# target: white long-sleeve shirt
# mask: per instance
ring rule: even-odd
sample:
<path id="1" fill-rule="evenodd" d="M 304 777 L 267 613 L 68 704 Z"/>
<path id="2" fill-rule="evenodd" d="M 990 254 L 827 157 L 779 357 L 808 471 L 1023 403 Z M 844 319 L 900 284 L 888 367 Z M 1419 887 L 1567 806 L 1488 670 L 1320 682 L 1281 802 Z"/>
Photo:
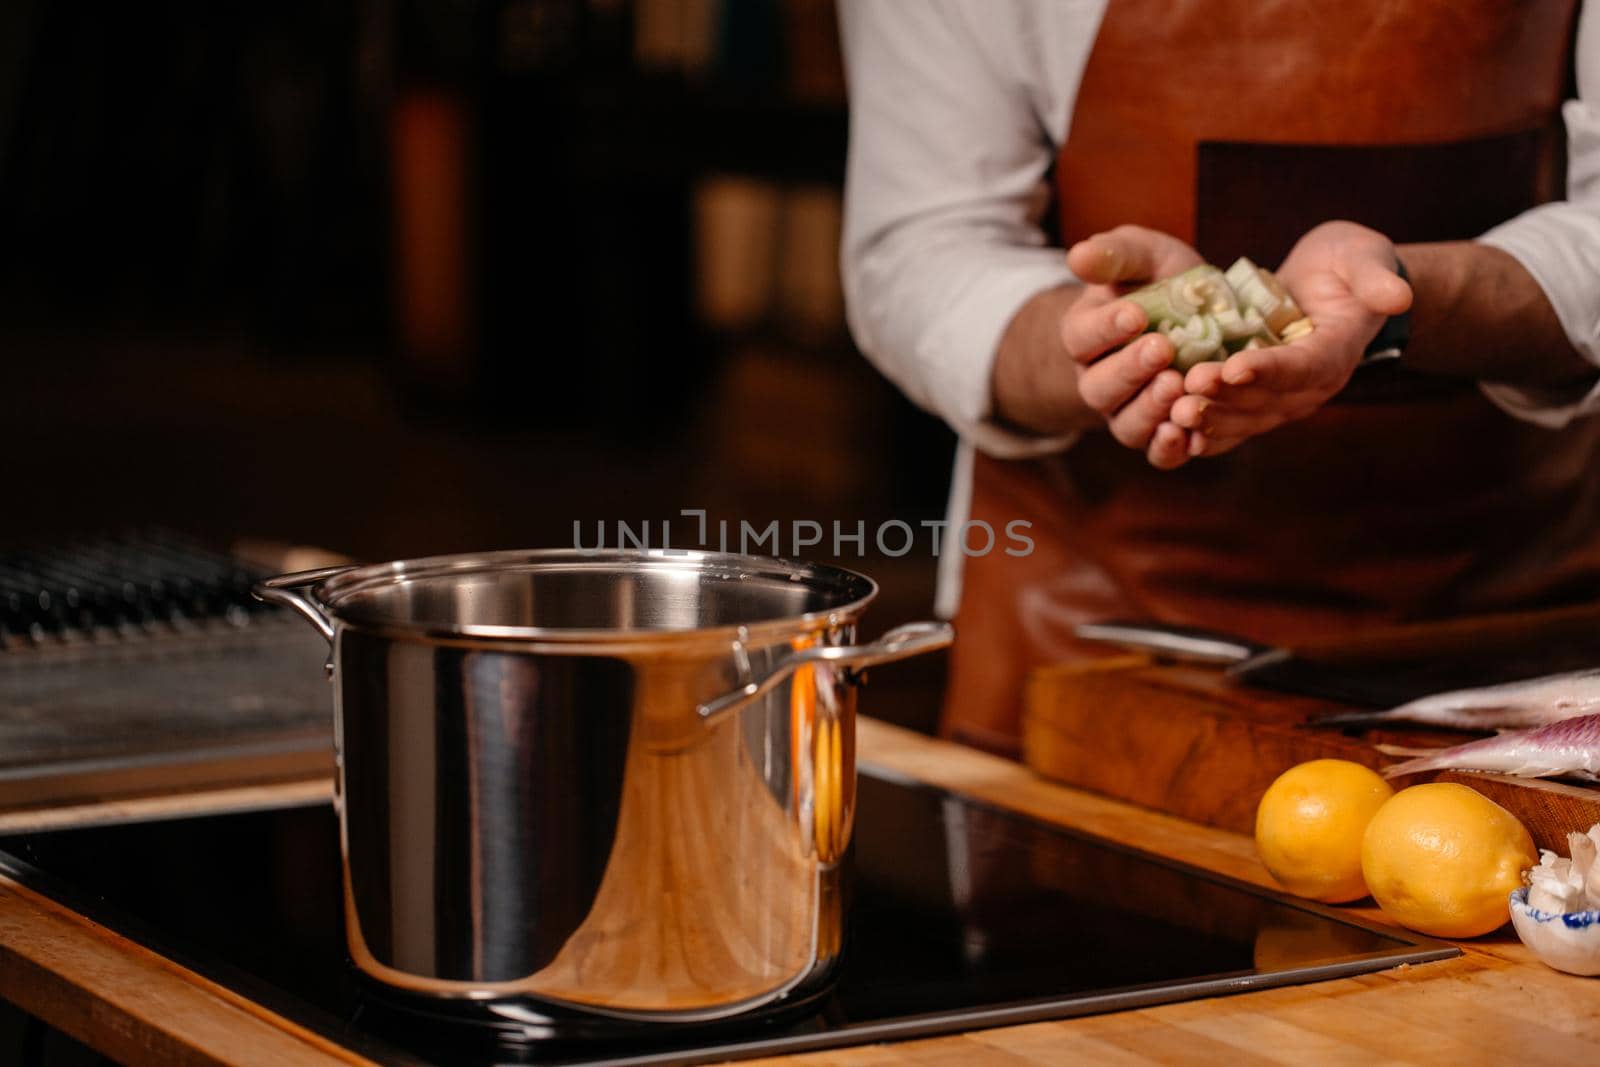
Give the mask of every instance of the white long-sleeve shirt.
<path id="1" fill-rule="evenodd" d="M 1060 249 L 1048 247 L 1040 222 L 1051 194 L 1045 178 L 1068 130 L 1077 89 L 1105 7 L 1104 0 L 839 0 L 851 106 L 842 268 L 850 327 L 860 349 L 915 402 L 945 419 L 960 435 L 948 515 L 953 527 L 969 518 L 973 449 L 1006 459 L 1046 454 L 1070 447 L 1072 437 L 1030 437 L 1004 428 L 991 420 L 991 366 L 1004 328 L 1033 295 L 1074 281 Z M 1578 97 L 1563 106 L 1569 141 L 1568 199 L 1531 209 L 1481 237 L 1517 258 L 1544 289 L 1575 349 L 1600 366 L 1600 14 L 1581 14 L 1576 44 Z M 1517 417 L 1555 428 L 1600 409 L 1600 385 L 1579 396 L 1550 394 L 1485 383 L 1485 395 Z M 953 615 L 959 594 L 961 553 L 942 553 L 938 612 Z"/>

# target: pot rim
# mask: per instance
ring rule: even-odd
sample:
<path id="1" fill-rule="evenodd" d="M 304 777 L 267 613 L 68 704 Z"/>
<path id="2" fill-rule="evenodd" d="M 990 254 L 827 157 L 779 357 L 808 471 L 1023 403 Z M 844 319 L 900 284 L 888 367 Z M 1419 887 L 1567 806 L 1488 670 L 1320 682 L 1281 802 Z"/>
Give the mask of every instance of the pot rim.
<path id="1" fill-rule="evenodd" d="M 585 646 L 609 649 L 631 646 L 701 642 L 713 638 L 750 644 L 791 637 L 795 634 L 853 622 L 879 593 L 879 584 L 864 574 L 834 565 L 779 558 L 694 550 L 634 549 L 527 549 L 441 555 L 354 566 L 310 585 L 305 592 L 334 623 L 395 636 Z M 509 569 L 614 569 L 621 568 L 693 572 L 733 580 L 763 577 L 841 588 L 843 602 L 827 609 L 737 624 L 677 629 L 551 627 L 434 623 L 399 619 L 349 606 L 351 598 L 375 588 L 449 575 L 467 575 Z"/>

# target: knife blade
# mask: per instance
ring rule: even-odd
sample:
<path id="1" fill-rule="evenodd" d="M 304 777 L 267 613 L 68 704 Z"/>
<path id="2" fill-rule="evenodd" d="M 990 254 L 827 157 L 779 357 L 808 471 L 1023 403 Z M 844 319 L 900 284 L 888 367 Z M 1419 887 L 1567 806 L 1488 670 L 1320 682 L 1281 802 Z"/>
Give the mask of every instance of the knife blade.
<path id="1" fill-rule="evenodd" d="M 1201 628 L 1124 620 L 1110 620 L 1077 625 L 1073 630 L 1079 638 L 1130 651 L 1148 652 L 1158 657 L 1179 662 L 1222 667 L 1228 677 L 1249 686 L 1367 708 L 1385 708 L 1425 694 L 1416 692 L 1416 682 L 1380 665 L 1324 664 L 1298 656 L 1292 649 L 1267 645 L 1236 635 Z"/>
<path id="2" fill-rule="evenodd" d="M 1228 678 L 1252 687 L 1320 699 L 1352 707 L 1383 709 L 1446 690 L 1490 685 L 1600 664 L 1600 612 L 1593 604 L 1545 611 L 1454 619 L 1371 632 L 1360 639 L 1302 650 L 1268 645 L 1235 635 L 1190 627 L 1118 620 L 1079 625 L 1074 631 L 1080 638 L 1184 662 L 1222 666 Z"/>
<path id="3" fill-rule="evenodd" d="M 1147 651 L 1163 657 L 1184 662 L 1228 666 L 1241 664 L 1279 650 L 1233 635 L 1201 628 L 1122 620 L 1108 620 L 1076 625 L 1073 631 L 1078 638 L 1131 651 Z"/>

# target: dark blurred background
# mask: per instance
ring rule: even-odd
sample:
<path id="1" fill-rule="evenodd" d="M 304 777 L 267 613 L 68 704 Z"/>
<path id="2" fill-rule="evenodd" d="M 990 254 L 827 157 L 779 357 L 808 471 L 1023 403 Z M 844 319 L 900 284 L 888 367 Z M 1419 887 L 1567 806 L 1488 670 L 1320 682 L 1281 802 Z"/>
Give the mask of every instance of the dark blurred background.
<path id="1" fill-rule="evenodd" d="M 572 544 L 574 523 L 673 521 L 675 542 L 693 538 L 680 508 L 705 508 L 713 521 L 911 522 L 941 517 L 954 439 L 879 378 L 849 343 L 836 271 L 847 116 L 832 0 L 290 0 L 270 5 L 12 1 L 0 6 L 0 394 L 5 484 L 0 543 L 39 543 L 95 531 L 159 525 L 224 546 L 246 539 L 321 546 L 368 561 L 474 549 Z M 850 545 L 838 560 L 879 578 L 886 596 L 869 615 L 869 633 L 930 612 L 935 562 L 924 537 L 907 557 L 884 558 L 869 540 L 865 558 Z M 935 659 L 895 668 L 867 698 L 867 710 L 924 728 L 933 720 L 942 665 Z"/>

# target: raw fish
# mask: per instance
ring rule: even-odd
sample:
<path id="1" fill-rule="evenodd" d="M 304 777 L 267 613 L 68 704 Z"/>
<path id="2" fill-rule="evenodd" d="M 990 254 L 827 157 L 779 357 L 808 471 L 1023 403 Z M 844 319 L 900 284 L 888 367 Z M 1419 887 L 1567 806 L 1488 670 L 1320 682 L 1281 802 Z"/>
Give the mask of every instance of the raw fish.
<path id="1" fill-rule="evenodd" d="M 1411 723 L 1477 730 L 1511 729 L 1541 726 L 1578 716 L 1600 713 L 1600 668 L 1551 675 L 1486 687 L 1457 690 L 1427 696 L 1386 711 L 1340 713 L 1316 719 L 1314 726 L 1346 726 L 1391 723 Z"/>
<path id="2" fill-rule="evenodd" d="M 1385 768 L 1382 772 L 1386 778 L 1432 770 L 1449 769 L 1490 771 L 1525 777 L 1546 777 L 1563 776 L 1600 781 L 1600 714 L 1590 714 L 1560 721 L 1529 730 L 1510 732 L 1452 747 L 1420 750 L 1380 744 L 1380 750 L 1393 755 L 1411 755 L 1419 758 Z"/>

